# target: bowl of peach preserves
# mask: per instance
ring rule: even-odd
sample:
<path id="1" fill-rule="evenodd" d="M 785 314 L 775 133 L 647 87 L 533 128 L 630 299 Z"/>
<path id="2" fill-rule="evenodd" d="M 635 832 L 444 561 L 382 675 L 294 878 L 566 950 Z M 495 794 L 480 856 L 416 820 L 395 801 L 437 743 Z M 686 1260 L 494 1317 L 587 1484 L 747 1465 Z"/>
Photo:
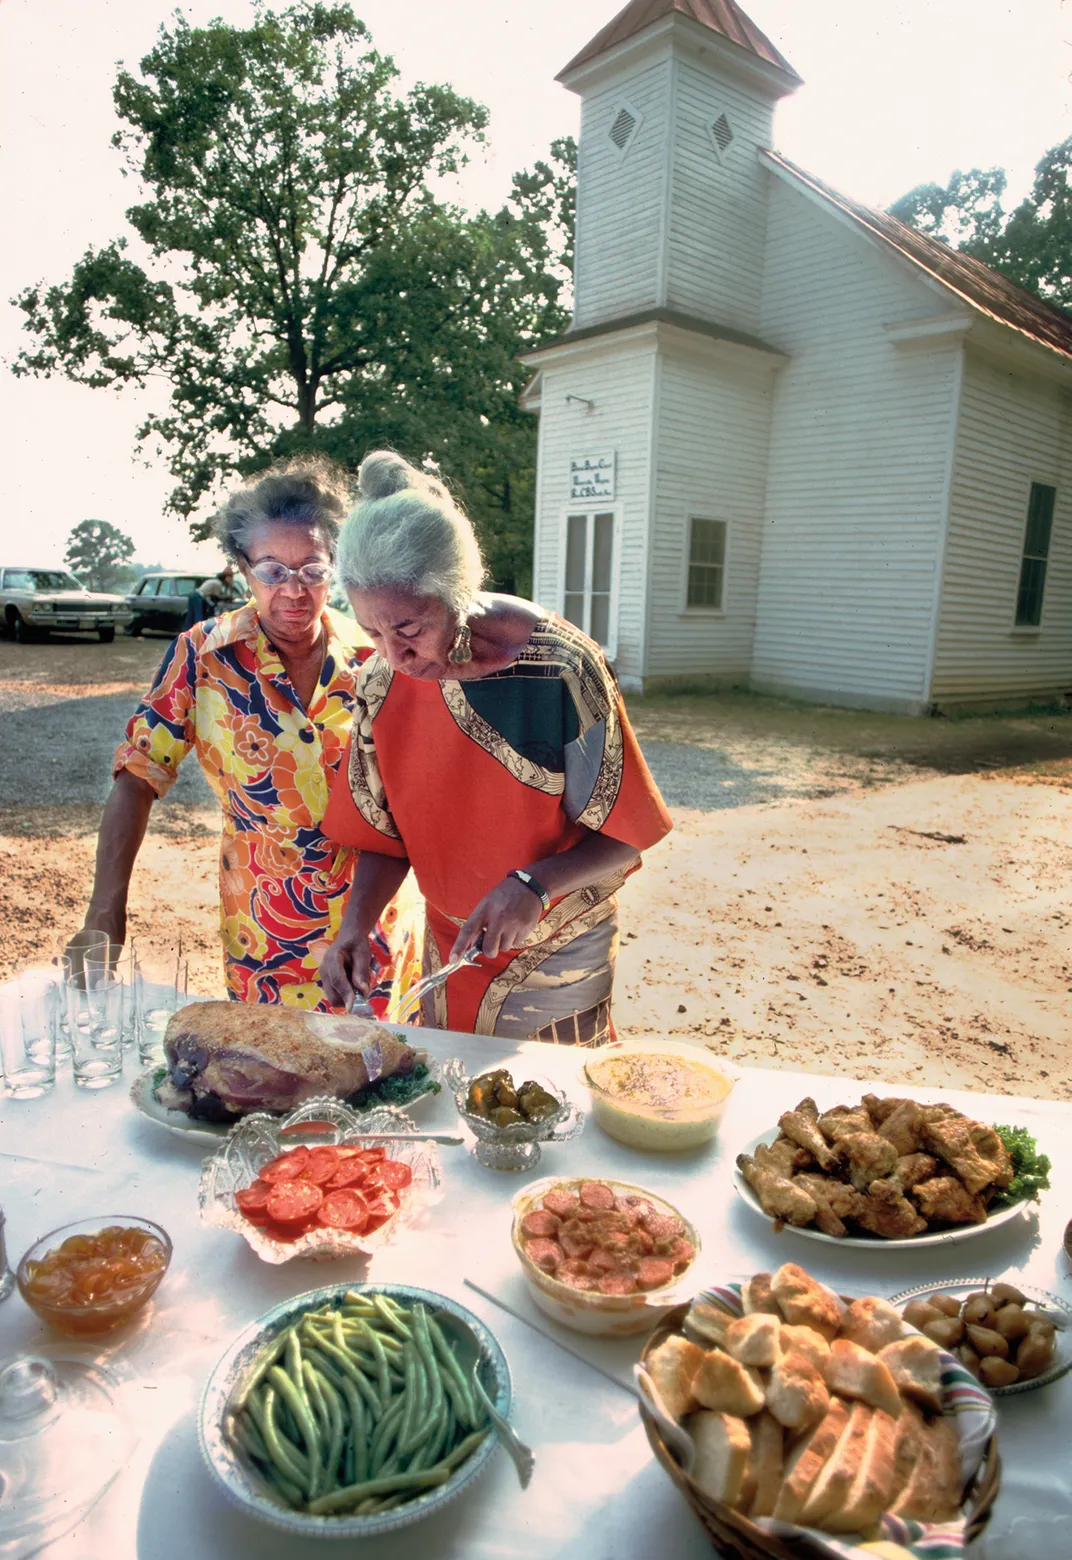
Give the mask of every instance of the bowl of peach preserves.
<path id="1" fill-rule="evenodd" d="M 22 1257 L 17 1270 L 17 1282 L 22 1297 L 35 1314 L 58 1331 L 73 1337 L 108 1333 L 127 1324 L 146 1305 L 162 1281 L 172 1258 L 172 1242 L 166 1232 L 152 1221 L 135 1216 L 121 1215 L 86 1219 L 57 1228 L 36 1241 Z"/>

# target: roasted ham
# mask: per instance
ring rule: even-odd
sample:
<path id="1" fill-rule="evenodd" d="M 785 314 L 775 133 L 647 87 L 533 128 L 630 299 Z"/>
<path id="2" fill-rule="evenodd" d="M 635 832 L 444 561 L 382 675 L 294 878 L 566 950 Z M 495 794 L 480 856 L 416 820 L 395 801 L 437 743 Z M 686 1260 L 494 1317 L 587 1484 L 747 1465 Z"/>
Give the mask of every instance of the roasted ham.
<path id="1" fill-rule="evenodd" d="M 201 1120 L 228 1122 L 255 1111 L 283 1113 L 316 1096 L 350 1097 L 377 1079 L 411 1071 L 417 1058 L 414 1050 L 381 1025 L 360 1018 L 314 1014 L 293 1008 L 225 1002 L 204 1002 L 187 1005 L 172 1016 L 165 1035 L 166 1078 L 156 1090 L 160 1103 Z"/>

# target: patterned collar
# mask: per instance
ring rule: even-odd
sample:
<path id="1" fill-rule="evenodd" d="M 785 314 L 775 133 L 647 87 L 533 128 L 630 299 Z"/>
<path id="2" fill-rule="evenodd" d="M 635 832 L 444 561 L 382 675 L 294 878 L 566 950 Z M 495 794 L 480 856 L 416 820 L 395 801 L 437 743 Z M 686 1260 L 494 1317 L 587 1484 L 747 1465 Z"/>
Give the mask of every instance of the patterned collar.
<path id="1" fill-rule="evenodd" d="M 250 602 L 245 606 L 216 619 L 212 628 L 206 635 L 202 647 L 203 651 L 213 652 L 241 641 L 248 643 L 255 653 L 258 663 L 271 676 L 282 675 L 283 669 L 278 653 L 262 629 L 255 602 Z M 321 621 L 327 633 L 325 660 L 331 657 L 337 664 L 349 660 L 346 652 L 372 646 L 354 620 L 328 607 L 322 614 Z"/>

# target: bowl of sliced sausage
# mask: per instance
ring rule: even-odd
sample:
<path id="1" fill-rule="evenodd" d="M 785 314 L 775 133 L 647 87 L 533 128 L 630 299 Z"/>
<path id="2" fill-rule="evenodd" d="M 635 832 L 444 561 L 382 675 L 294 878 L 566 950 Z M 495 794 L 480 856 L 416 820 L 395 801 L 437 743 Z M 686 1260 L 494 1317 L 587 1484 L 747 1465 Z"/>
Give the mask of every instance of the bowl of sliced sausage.
<path id="1" fill-rule="evenodd" d="M 512 1243 L 535 1304 L 554 1320 L 577 1331 L 605 1337 L 646 1331 L 685 1296 L 686 1279 L 699 1251 L 699 1237 L 694 1227 L 670 1204 L 641 1187 L 614 1180 L 545 1178 L 526 1187 L 513 1201 Z"/>

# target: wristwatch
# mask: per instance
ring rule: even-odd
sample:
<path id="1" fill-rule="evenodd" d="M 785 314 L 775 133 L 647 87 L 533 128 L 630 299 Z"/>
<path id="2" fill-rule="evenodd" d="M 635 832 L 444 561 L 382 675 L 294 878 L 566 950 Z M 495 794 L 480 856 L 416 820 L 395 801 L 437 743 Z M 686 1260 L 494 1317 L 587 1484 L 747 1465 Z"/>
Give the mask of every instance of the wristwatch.
<path id="1" fill-rule="evenodd" d="M 516 869 L 508 872 L 507 876 L 516 879 L 529 889 L 541 900 L 543 913 L 547 913 L 551 903 L 550 897 L 544 887 L 529 873 L 523 870 Z"/>

